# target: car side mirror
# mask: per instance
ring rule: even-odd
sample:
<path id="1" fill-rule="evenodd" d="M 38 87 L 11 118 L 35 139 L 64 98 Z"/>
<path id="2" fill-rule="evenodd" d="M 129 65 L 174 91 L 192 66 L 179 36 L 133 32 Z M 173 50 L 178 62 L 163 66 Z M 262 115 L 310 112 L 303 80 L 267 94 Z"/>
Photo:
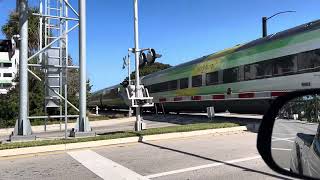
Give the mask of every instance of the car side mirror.
<path id="1" fill-rule="evenodd" d="M 270 107 L 264 116 L 260 126 L 257 141 L 257 147 L 259 152 L 263 159 L 270 168 L 279 173 L 289 176 L 307 179 L 320 179 L 320 139 L 319 135 L 320 109 L 320 89 L 311 89 L 307 90 L 290 92 L 275 99 Z"/>

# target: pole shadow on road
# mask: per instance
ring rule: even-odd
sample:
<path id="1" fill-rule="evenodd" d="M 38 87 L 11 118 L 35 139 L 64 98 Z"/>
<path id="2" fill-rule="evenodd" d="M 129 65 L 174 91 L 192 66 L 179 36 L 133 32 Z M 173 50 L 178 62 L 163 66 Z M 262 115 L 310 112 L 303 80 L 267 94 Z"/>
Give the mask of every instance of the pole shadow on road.
<path id="1" fill-rule="evenodd" d="M 179 150 L 166 147 L 146 142 L 143 141 L 143 137 L 141 136 L 140 135 L 139 141 L 140 143 L 151 146 L 158 148 L 175 152 L 180 153 L 191 156 L 199 158 L 210 161 L 218 163 L 222 163 L 222 164 L 237 168 L 243 169 L 243 170 L 252 172 L 262 174 L 268 176 L 285 180 L 292 180 L 292 179 L 281 176 L 276 175 L 261 171 L 252 169 L 242 166 L 230 163 L 225 162 L 223 161 L 210 158 L 195 154 Z"/>

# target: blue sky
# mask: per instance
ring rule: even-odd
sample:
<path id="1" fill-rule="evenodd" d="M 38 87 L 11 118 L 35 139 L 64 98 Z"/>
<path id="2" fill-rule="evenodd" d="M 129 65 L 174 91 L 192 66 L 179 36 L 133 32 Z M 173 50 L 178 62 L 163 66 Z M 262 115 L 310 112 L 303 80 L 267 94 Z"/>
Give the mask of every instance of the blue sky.
<path id="1" fill-rule="evenodd" d="M 320 4 L 319 0 L 266 0 L 262 1 L 254 0 L 139 0 L 140 42 L 140 47 L 150 47 L 154 48 L 163 55 L 159 62 L 175 65 L 242 43 L 261 37 L 261 16 L 269 16 L 279 11 L 290 10 L 294 10 L 298 12 L 294 13 L 282 14 L 268 21 L 268 27 L 269 33 L 273 33 L 305 23 L 320 18 L 319 8 Z M 133 0 L 87 0 L 87 73 L 93 85 L 93 90 L 99 89 L 119 83 L 126 77 L 126 71 L 121 69 L 122 65 L 122 57 L 126 55 L 128 48 L 133 47 Z M 15 8 L 15 0 L 0 0 L 0 25 L 5 24 L 9 12 Z M 70 33 L 70 53 L 74 60 L 78 61 L 77 31 Z M 38 4 L 38 0 L 29 0 L 29 4 L 34 6 Z M 77 0 L 69 0 L 74 6 L 77 9 Z M 0 38 L 4 38 L 1 33 Z"/>

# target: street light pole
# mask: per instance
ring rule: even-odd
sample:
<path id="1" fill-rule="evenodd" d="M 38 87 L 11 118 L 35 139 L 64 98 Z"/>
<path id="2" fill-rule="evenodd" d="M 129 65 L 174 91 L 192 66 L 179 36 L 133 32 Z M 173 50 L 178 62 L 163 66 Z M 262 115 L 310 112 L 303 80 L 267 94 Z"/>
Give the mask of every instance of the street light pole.
<path id="1" fill-rule="evenodd" d="M 139 76 L 139 50 L 140 52 L 139 45 L 139 40 L 138 21 L 138 0 L 134 0 L 134 36 L 135 46 L 134 50 L 135 58 L 135 97 L 138 98 L 139 96 L 140 81 Z M 140 112 L 140 108 L 138 105 L 136 108 L 136 118 L 135 127 L 135 131 L 141 131 L 142 129 L 141 124 L 142 124 Z"/>
<path id="2" fill-rule="evenodd" d="M 288 13 L 297 12 L 295 11 L 281 11 L 283 12 L 279 12 L 269 17 L 262 17 L 262 37 L 266 37 L 267 35 L 267 20 L 268 20 L 280 14 Z"/>

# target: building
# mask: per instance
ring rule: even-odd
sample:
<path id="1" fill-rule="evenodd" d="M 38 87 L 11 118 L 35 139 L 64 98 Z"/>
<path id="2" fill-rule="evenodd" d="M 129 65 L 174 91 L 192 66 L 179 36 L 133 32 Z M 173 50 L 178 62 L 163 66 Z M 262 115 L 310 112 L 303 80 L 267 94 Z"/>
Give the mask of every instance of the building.
<path id="1" fill-rule="evenodd" d="M 19 60 L 19 52 L 16 48 L 16 44 L 14 40 L 0 40 L 0 94 L 7 94 L 8 90 L 9 90 L 17 84 L 13 81 L 17 76 L 19 64 L 18 66 Z"/>

